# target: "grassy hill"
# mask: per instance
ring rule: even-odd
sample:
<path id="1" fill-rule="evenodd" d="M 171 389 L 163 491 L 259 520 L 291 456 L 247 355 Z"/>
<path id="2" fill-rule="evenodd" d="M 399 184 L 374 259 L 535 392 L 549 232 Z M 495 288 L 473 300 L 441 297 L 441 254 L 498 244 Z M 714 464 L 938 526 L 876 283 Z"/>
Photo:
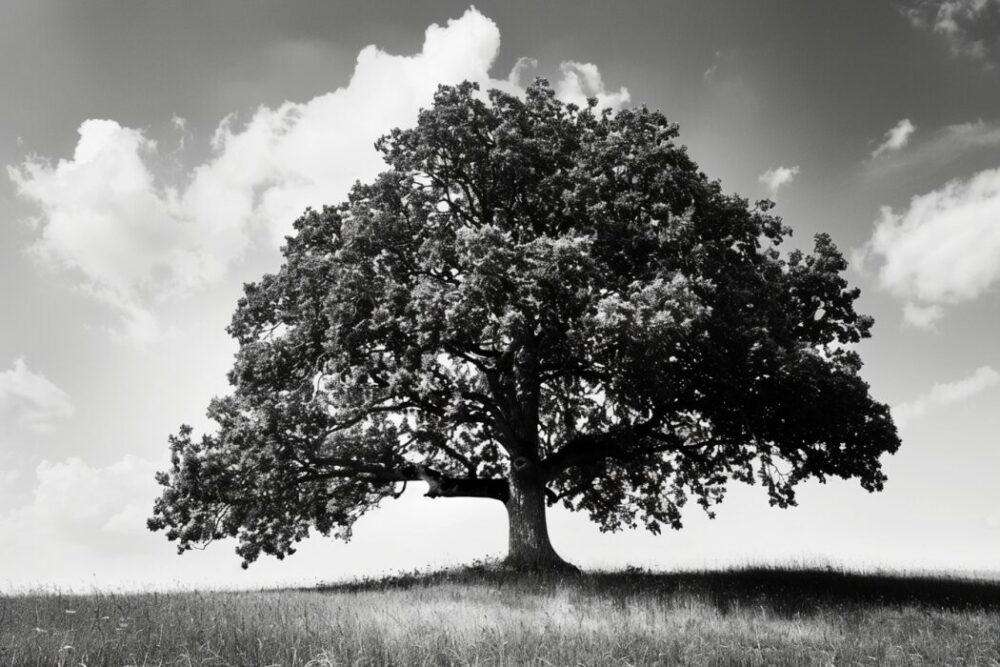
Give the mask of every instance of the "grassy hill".
<path id="1" fill-rule="evenodd" d="M 549 578 L 478 568 L 331 585 L 307 590 L 66 595 L 57 592 L 0 597 L 0 665 L 339 665 L 350 664 L 587 665 L 692 664 L 696 665 L 961 664 L 1000 664 L 1000 582 L 943 577 L 862 574 L 816 569 L 758 569 L 666 574 L 632 571 Z"/>

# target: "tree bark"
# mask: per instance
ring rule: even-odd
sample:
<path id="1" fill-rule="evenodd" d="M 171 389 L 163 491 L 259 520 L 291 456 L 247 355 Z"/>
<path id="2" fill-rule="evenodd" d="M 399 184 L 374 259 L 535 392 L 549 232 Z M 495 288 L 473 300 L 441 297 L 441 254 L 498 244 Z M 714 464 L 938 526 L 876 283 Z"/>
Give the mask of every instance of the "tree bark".
<path id="1" fill-rule="evenodd" d="M 552 547 L 547 529 L 544 479 L 538 465 L 519 457 L 512 461 L 509 483 L 510 495 L 506 502 L 509 522 L 509 544 L 508 555 L 504 562 L 504 566 L 531 571 L 545 571 L 578 572 L 577 568 L 561 558 Z"/>

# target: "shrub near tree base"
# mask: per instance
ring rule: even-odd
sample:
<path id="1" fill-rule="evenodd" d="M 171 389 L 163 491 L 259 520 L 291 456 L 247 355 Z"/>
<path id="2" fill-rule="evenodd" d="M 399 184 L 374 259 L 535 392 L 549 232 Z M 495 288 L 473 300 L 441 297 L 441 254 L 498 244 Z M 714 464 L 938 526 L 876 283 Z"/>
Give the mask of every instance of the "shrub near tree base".
<path id="1" fill-rule="evenodd" d="M 164 488 L 148 525 L 186 549 L 212 540 L 236 536 L 245 566 L 262 552 L 282 557 L 312 530 L 348 538 L 355 520 L 386 498 L 399 496 L 408 482 L 425 482 L 430 497 L 483 497 L 503 502 L 509 514 L 509 564 L 543 570 L 568 567 L 549 544 L 545 504 L 587 512 L 603 529 L 681 527 L 681 509 L 691 497 L 710 513 L 731 479 L 761 483 L 776 506 L 795 504 L 794 487 L 805 478 L 856 478 L 869 492 L 883 488 L 880 458 L 900 445 L 887 406 L 873 400 L 859 373 L 862 361 L 848 346 L 868 336 L 872 320 L 853 311 L 858 292 L 842 278 L 846 263 L 827 235 L 817 235 L 813 255 L 776 249 L 789 232 L 765 200 L 752 205 L 707 179 L 676 142 L 678 128 L 658 112 L 640 108 L 613 113 L 560 103 L 545 80 L 537 80 L 522 99 L 494 90 L 482 96 L 475 84 L 441 87 L 412 130 L 393 130 L 376 144 L 390 168 L 370 184 L 356 184 L 346 203 L 304 213 L 284 248 L 281 271 L 246 286 L 229 330 L 241 345 L 230 377 L 234 393 L 212 401 L 208 413 L 219 429 L 196 440 L 186 425 L 171 440 L 171 468 L 157 476 Z"/>

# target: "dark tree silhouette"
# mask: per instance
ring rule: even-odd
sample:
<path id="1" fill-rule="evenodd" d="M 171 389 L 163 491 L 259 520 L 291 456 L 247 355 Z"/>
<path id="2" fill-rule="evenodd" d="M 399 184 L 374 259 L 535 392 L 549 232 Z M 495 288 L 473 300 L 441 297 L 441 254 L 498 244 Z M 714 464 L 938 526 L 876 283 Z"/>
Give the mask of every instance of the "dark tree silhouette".
<path id="1" fill-rule="evenodd" d="M 157 476 L 164 488 L 148 527 L 165 530 L 182 552 L 200 543 L 235 535 L 245 565 L 263 552 L 283 557 L 313 529 L 347 538 L 356 519 L 412 482 L 426 482 L 428 496 L 491 498 L 505 504 L 509 518 L 509 563 L 536 568 L 565 567 L 549 542 L 545 503 L 586 511 L 603 529 L 681 527 L 681 508 L 692 497 L 710 513 L 732 479 L 761 483 L 776 506 L 795 504 L 794 487 L 805 478 L 856 477 L 869 492 L 883 487 L 880 458 L 900 445 L 887 406 L 874 401 L 859 374 L 861 360 L 848 346 L 868 336 L 872 320 L 853 311 L 857 295 L 841 275 L 847 264 L 826 234 L 816 236 L 814 254 L 776 249 L 790 232 L 764 201 L 751 205 L 703 175 L 677 142 L 677 127 L 656 111 L 639 108 L 614 113 L 560 103 L 547 83 L 539 79 L 522 99 L 493 90 L 482 96 L 474 84 L 440 88 L 414 129 L 394 130 L 376 143 L 390 168 L 370 184 L 357 184 L 340 206 L 305 211 L 283 250 L 285 266 L 246 288 L 229 328 L 240 346 L 230 377 L 233 395 L 213 400 L 208 411 L 219 431 L 196 440 L 187 425 L 171 438 L 171 469 Z"/>

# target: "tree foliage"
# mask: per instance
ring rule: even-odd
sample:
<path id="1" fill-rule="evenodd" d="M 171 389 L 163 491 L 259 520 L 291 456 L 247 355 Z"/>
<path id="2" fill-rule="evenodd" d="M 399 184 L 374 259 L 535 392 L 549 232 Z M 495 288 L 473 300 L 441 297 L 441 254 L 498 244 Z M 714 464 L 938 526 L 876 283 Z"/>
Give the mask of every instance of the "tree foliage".
<path id="1" fill-rule="evenodd" d="M 208 407 L 219 430 L 196 439 L 186 425 L 171 440 L 171 467 L 157 477 L 164 488 L 148 524 L 186 548 L 235 535 L 245 564 L 264 552 L 283 557 L 313 529 L 347 538 L 357 518 L 413 481 L 427 482 L 430 496 L 510 497 L 513 471 L 530 467 L 550 502 L 587 512 L 603 529 L 681 527 L 681 508 L 692 498 L 710 512 L 732 479 L 763 485 L 775 505 L 795 504 L 795 485 L 808 478 L 856 478 L 869 492 L 883 488 L 880 458 L 900 445 L 888 409 L 870 397 L 853 344 L 868 336 L 873 321 L 853 310 L 858 293 L 841 276 L 847 264 L 828 236 L 818 234 L 812 254 L 778 249 L 790 232 L 765 201 L 750 204 L 706 177 L 677 142 L 678 128 L 659 112 L 637 107 L 615 113 L 561 103 L 542 79 L 521 98 L 470 84 L 441 88 L 414 128 L 393 130 L 376 144 L 390 167 L 372 183 L 355 185 L 345 203 L 304 213 L 284 247 L 281 271 L 246 287 L 228 331 L 240 342 L 230 379 L 234 391 Z"/>

